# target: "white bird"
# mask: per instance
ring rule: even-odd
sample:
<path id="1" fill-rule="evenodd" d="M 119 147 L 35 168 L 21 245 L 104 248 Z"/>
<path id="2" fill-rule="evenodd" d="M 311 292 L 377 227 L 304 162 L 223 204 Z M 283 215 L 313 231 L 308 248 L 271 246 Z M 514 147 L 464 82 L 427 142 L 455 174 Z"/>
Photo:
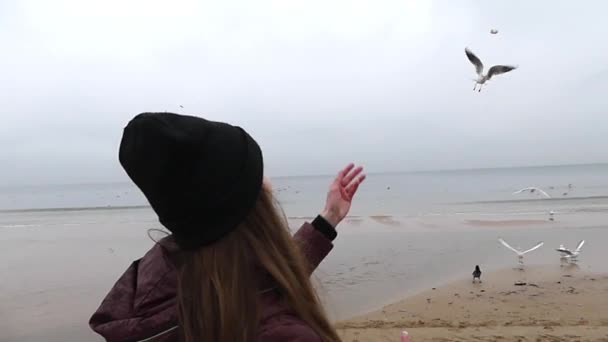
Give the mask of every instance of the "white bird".
<path id="1" fill-rule="evenodd" d="M 525 251 L 521 251 L 512 247 L 505 241 L 501 238 L 498 238 L 499 242 L 506 247 L 517 254 L 519 263 L 523 265 L 523 259 L 524 255 L 539 248 L 544 245 L 544 242 L 539 242 L 538 244 L 531 248 Z"/>
<path id="2" fill-rule="evenodd" d="M 580 254 L 582 248 L 585 243 L 585 240 L 581 240 L 577 246 L 577 248 L 573 251 L 567 248 L 565 248 L 563 244 L 559 246 L 559 248 L 555 250 L 559 252 L 560 252 L 561 257 L 567 259 L 574 261 L 577 259 Z"/>
<path id="3" fill-rule="evenodd" d="M 547 193 L 541 189 L 536 187 L 527 187 L 522 189 L 521 189 L 512 193 L 513 195 L 518 194 L 529 191 L 530 193 L 534 193 L 537 192 L 547 198 L 551 198 L 551 196 Z"/>
<path id="4" fill-rule="evenodd" d="M 517 68 L 517 66 L 503 65 L 493 65 L 484 76 L 483 72 L 484 66 L 480 59 L 472 52 L 467 48 L 465 48 L 465 53 L 470 62 L 475 66 L 476 72 L 479 78 L 474 79 L 475 85 L 473 90 L 476 90 L 478 83 L 479 85 L 479 92 L 481 91 L 481 87 L 485 82 L 490 80 L 493 76 L 505 73 L 513 70 Z"/>
<path id="5" fill-rule="evenodd" d="M 497 34 L 498 32 L 498 30 L 496 29 L 491 29 L 490 32 L 492 34 Z"/>

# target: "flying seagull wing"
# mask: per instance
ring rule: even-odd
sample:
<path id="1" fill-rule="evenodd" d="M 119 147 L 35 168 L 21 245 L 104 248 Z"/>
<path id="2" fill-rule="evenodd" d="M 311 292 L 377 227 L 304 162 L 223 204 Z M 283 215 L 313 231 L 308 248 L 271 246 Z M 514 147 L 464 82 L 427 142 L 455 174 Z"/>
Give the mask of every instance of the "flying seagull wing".
<path id="1" fill-rule="evenodd" d="M 522 189 L 521 189 L 512 193 L 513 195 L 523 193 L 521 192 L 529 191 L 532 193 L 536 192 L 537 191 L 542 195 L 547 198 L 551 198 L 551 197 L 548 193 L 541 189 L 536 187 L 527 187 Z"/>
<path id="2" fill-rule="evenodd" d="M 555 250 L 561 253 L 564 253 L 569 255 L 573 255 L 573 253 L 569 250 L 564 248 L 562 249 L 563 248 L 559 248 Z"/>
<path id="3" fill-rule="evenodd" d="M 547 193 L 541 189 L 537 188 L 536 189 L 537 191 L 547 198 L 551 198 L 551 196 Z"/>
<path id="4" fill-rule="evenodd" d="M 582 248 L 585 243 L 585 240 L 581 240 L 578 245 L 575 251 L 576 252 L 580 252 Z"/>
<path id="5" fill-rule="evenodd" d="M 528 250 L 527 250 L 521 253 L 524 254 L 525 254 L 535 250 L 539 248 L 544 245 L 544 242 L 539 242 L 538 244 Z"/>
<path id="6" fill-rule="evenodd" d="M 491 67 L 488 71 L 487 78 L 490 79 L 494 76 L 497 75 L 509 72 L 517 68 L 517 66 L 501 65 L 496 65 Z"/>
<path id="7" fill-rule="evenodd" d="M 525 189 L 521 189 L 512 193 L 514 195 L 519 194 L 525 191 L 529 190 L 529 188 L 523 188 Z"/>
<path id="8" fill-rule="evenodd" d="M 520 254 L 520 251 L 519 251 L 512 247 L 506 242 L 501 238 L 498 239 L 501 244 L 507 248 L 518 254 Z"/>
<path id="9" fill-rule="evenodd" d="M 521 189 L 512 193 L 513 195 L 518 194 L 519 194 L 526 191 L 530 191 L 536 188 L 531 187 L 527 187 L 522 189 Z"/>
<path id="10" fill-rule="evenodd" d="M 483 65 L 480 59 L 472 52 L 467 48 L 465 48 L 465 52 L 467 57 L 471 63 L 475 66 L 476 72 L 477 74 L 481 76 L 483 71 Z"/>

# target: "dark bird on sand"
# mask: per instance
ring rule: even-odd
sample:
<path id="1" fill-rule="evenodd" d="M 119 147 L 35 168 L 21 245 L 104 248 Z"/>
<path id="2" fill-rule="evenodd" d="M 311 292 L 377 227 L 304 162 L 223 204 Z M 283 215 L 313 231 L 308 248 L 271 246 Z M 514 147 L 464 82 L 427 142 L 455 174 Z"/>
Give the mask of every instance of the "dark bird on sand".
<path id="1" fill-rule="evenodd" d="M 481 275 L 482 273 L 479 266 L 477 265 L 476 264 L 475 269 L 472 274 L 473 276 L 473 281 L 474 283 L 477 278 L 481 284 Z"/>

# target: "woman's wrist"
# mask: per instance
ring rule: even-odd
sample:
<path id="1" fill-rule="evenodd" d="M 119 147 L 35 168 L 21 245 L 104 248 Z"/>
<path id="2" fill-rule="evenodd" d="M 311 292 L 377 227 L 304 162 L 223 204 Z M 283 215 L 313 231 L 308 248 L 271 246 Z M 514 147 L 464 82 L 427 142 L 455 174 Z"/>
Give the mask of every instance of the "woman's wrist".
<path id="1" fill-rule="evenodd" d="M 331 211 L 327 210 L 323 210 L 320 215 L 322 217 L 335 229 L 340 222 L 342 220 L 338 218 L 337 215 L 333 214 Z"/>

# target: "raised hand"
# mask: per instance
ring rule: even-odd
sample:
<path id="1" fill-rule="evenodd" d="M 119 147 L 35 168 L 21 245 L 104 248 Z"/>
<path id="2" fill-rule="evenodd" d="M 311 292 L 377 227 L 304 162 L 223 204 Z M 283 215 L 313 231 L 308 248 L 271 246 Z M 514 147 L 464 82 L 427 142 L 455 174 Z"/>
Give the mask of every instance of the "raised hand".
<path id="1" fill-rule="evenodd" d="M 366 176 L 363 172 L 363 167 L 359 166 L 357 167 L 352 163 L 339 172 L 337 176 L 330 186 L 327 196 L 325 208 L 321 214 L 332 226 L 336 227 L 347 215 L 351 207 L 351 204 L 360 184 L 365 180 Z"/>

